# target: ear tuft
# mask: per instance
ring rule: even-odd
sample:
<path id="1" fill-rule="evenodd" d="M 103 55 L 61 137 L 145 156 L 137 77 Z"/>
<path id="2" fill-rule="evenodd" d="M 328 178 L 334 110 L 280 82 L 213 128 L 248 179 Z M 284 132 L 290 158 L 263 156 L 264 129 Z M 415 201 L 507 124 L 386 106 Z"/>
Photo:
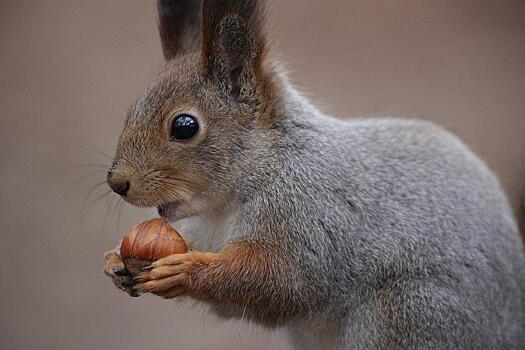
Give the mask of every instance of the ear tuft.
<path id="1" fill-rule="evenodd" d="M 235 97 L 242 91 L 253 90 L 248 88 L 243 90 L 243 86 L 259 76 L 260 78 L 266 44 L 266 40 L 263 32 L 264 14 L 263 7 L 259 1 L 255 0 L 203 0 L 203 38 L 201 58 L 204 69 L 212 76 L 219 79 L 228 86 Z"/>
<path id="2" fill-rule="evenodd" d="M 182 54 L 197 50 L 199 46 L 201 34 L 201 10 L 202 0 L 158 0 L 157 5 L 159 20 L 159 32 L 161 39 L 164 56 L 168 60 Z"/>
<path id="3" fill-rule="evenodd" d="M 253 59 L 257 56 L 259 49 L 255 38 L 252 32 L 248 28 L 247 23 L 243 23 L 243 19 L 236 15 L 232 15 L 224 18 L 219 25 L 218 30 L 218 35 L 220 44 L 223 51 L 228 54 L 228 58 L 233 62 L 244 61 L 249 61 Z"/>

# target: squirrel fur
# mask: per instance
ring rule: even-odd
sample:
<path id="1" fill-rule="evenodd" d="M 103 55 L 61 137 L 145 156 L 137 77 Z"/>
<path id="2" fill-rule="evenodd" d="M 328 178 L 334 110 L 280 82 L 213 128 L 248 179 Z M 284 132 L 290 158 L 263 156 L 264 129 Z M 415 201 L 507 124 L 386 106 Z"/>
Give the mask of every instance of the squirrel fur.
<path id="1" fill-rule="evenodd" d="M 512 210 L 498 181 L 488 167 L 457 138 L 433 123 L 406 119 L 374 118 L 343 121 L 327 116 L 310 104 L 288 81 L 279 64 L 270 58 L 264 27 L 264 3 L 256 0 L 159 0 L 159 29 L 166 63 L 159 77 L 130 110 L 107 181 L 127 181 L 130 187 L 124 198 L 133 205 L 158 208 L 186 235 L 193 236 L 195 251 L 162 259 L 138 276 L 126 276 L 117 253 L 108 253 L 106 271 L 118 286 L 134 295 L 150 292 L 169 299 L 183 295 L 211 304 L 220 315 L 245 318 L 266 326 L 285 328 L 295 349 L 522 349 L 525 343 L 525 263 L 522 240 Z M 171 142 L 168 136 L 169 122 L 180 112 L 195 115 L 200 124 L 199 135 L 186 143 Z"/>

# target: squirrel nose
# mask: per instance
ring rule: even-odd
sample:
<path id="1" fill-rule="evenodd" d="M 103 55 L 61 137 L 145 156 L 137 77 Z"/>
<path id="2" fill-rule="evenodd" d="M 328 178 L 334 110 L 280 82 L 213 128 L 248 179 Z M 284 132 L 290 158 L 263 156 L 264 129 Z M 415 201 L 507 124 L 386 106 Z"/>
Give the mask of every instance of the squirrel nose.
<path id="1" fill-rule="evenodd" d="M 130 187 L 130 183 L 127 179 L 120 176 L 115 176 L 112 172 L 108 172 L 107 178 L 107 182 L 110 188 L 116 193 L 121 196 L 126 197 Z"/>

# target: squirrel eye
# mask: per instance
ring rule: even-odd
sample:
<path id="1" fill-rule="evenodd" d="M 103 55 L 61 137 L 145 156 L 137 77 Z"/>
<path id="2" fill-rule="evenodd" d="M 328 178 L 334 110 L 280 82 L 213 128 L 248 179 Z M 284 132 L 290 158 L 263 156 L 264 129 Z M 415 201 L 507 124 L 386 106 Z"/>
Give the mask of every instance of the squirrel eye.
<path id="1" fill-rule="evenodd" d="M 180 114 L 172 121 L 170 129 L 170 137 L 171 141 L 182 141 L 189 140 L 197 134 L 199 127 L 198 122 L 196 118 L 188 114 Z"/>

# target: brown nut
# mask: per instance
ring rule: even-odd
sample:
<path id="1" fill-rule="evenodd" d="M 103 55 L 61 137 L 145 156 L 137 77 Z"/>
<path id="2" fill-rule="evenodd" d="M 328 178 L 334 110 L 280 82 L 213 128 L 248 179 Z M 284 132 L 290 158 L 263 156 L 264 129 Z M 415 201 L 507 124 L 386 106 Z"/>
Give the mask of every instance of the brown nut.
<path id="1" fill-rule="evenodd" d="M 166 219 L 153 219 L 137 225 L 127 232 L 122 241 L 120 248 L 120 255 L 127 269 L 132 273 L 140 271 L 143 267 L 154 261 L 168 256 L 174 254 L 179 254 L 187 252 L 187 246 L 184 240 L 176 230 L 171 227 Z"/>

